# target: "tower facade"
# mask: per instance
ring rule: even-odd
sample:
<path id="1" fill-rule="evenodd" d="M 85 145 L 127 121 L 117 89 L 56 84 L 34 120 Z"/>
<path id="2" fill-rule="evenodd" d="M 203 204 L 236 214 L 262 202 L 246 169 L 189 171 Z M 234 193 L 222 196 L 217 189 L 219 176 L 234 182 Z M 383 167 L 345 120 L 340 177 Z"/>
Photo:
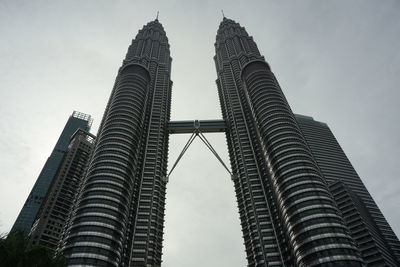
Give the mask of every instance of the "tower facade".
<path id="1" fill-rule="evenodd" d="M 61 247 L 69 265 L 102 266 L 160 266 L 161 256 L 165 198 L 165 181 L 161 178 L 166 175 L 168 147 L 167 123 L 170 117 L 171 88 L 172 84 L 170 79 L 171 63 L 168 40 L 161 24 L 156 19 L 143 27 L 132 42 L 120 69 L 98 132 L 96 143 L 91 161 L 71 219 L 65 230 L 65 237 L 62 242 Z"/>
<path id="2" fill-rule="evenodd" d="M 74 203 L 75 198 L 81 184 L 94 144 L 95 136 L 79 128 L 71 138 L 70 143 L 57 172 L 50 186 L 47 194 L 43 202 L 37 219 L 33 225 L 29 235 L 30 242 L 34 245 L 42 245 L 54 251 L 57 246 L 64 226 Z"/>
<path id="3" fill-rule="evenodd" d="M 16 230 L 25 232 L 27 235 L 30 231 L 32 226 L 38 215 L 41 206 L 51 184 L 61 163 L 66 151 L 67 152 L 71 137 L 79 128 L 89 132 L 92 122 L 91 116 L 80 112 L 74 111 L 72 115 L 69 118 L 52 152 L 50 156 L 47 160 L 27 199 L 16 220 L 11 230 L 11 232 Z"/>
<path id="4" fill-rule="evenodd" d="M 368 266 L 400 266 L 400 242 L 373 199 L 345 154 L 327 124 L 322 122 L 316 121 L 311 117 L 299 115 L 295 116 L 316 161 L 323 175 L 327 182 L 353 238 L 356 242 L 361 253 L 363 259 Z"/>
<path id="5" fill-rule="evenodd" d="M 249 266 L 339 266 L 362 266 L 362 260 L 327 186 L 275 77 L 269 66 L 260 54 L 255 42 L 240 25 L 232 20 L 224 18 L 218 30 L 215 46 L 216 52 L 215 61 L 218 78 L 217 83 L 223 117 L 227 125 L 227 139 L 232 171 L 236 175 L 234 181 L 246 251 Z"/>
<path id="6" fill-rule="evenodd" d="M 120 68 L 100 126 L 88 169 L 69 220 L 64 229 L 63 238 L 59 246 L 66 257 L 69 266 L 161 266 L 168 148 L 168 135 L 174 133 L 193 133 L 181 156 L 195 137 L 204 132 L 226 132 L 227 140 L 247 259 L 249 267 L 272 266 L 294 266 L 298 267 L 319 266 L 365 266 L 356 242 L 357 237 L 348 221 L 336 186 L 317 163 L 318 159 L 312 152 L 301 128 L 268 64 L 261 55 L 252 37 L 235 21 L 224 18 L 218 30 L 215 46 L 216 54 L 214 58 L 217 72 L 217 84 L 223 119 L 219 120 L 170 122 L 171 88 L 171 60 L 168 41 L 165 31 L 157 19 L 144 26 L 133 41 Z M 211 145 L 202 139 L 212 151 Z M 359 203 L 354 200 L 353 204 L 358 207 Z"/>

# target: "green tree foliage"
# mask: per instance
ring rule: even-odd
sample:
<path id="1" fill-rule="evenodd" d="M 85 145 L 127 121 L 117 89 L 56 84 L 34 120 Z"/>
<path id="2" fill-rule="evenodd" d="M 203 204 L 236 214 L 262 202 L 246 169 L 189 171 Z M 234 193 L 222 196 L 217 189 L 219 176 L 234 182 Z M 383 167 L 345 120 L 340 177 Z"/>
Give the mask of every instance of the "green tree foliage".
<path id="1" fill-rule="evenodd" d="M 30 245 L 27 237 L 24 233 L 20 232 L 14 232 L 4 236 L 0 237 L 0 267 L 62 267 L 66 266 L 65 258 L 60 255 L 56 255 L 50 250 L 42 246 Z"/>

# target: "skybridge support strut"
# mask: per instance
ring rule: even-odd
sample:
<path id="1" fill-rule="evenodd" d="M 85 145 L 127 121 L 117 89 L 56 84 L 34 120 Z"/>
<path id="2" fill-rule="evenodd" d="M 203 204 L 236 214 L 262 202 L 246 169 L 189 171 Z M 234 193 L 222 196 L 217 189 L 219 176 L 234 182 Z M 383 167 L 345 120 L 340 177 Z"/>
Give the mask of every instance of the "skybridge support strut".
<path id="1" fill-rule="evenodd" d="M 195 120 L 193 121 L 170 121 L 168 124 L 168 133 L 171 134 L 191 134 L 191 135 L 166 177 L 164 177 L 164 181 L 167 182 L 169 181 L 169 177 L 177 165 L 196 137 L 198 137 L 214 155 L 224 168 L 230 175 L 232 179 L 234 179 L 234 175 L 227 166 L 207 139 L 203 133 L 216 133 L 225 132 L 227 127 L 224 120 Z"/>

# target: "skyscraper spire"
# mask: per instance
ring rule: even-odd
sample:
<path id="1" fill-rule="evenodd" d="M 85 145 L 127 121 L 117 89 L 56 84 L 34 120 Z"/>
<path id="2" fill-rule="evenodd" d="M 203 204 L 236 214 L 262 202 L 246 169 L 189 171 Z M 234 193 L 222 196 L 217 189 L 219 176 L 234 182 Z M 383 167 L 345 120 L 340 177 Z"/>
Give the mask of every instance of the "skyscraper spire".
<path id="1" fill-rule="evenodd" d="M 159 10 L 158 12 L 157 10 L 156 21 L 158 21 L 159 14 Z"/>

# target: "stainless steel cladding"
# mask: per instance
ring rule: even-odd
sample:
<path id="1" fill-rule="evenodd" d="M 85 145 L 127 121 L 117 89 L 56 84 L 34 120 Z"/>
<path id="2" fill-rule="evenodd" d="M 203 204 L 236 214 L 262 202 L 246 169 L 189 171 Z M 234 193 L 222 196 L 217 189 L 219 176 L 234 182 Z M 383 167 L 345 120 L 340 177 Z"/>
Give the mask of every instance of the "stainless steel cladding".
<path id="1" fill-rule="evenodd" d="M 143 27 L 133 41 L 120 69 L 100 127 L 92 159 L 70 223 L 66 229 L 66 234 L 61 246 L 69 266 L 79 265 L 102 266 L 156 266 L 161 264 L 161 256 L 165 195 L 165 182 L 160 178 L 166 174 L 168 147 L 167 123 L 170 116 L 171 88 L 170 73 L 171 61 L 168 40 L 161 24 L 156 19 Z"/>
<path id="2" fill-rule="evenodd" d="M 218 31 L 216 45 L 216 63 L 218 78 L 217 82 L 224 119 L 228 122 L 227 136 L 232 166 L 239 176 L 235 183 L 249 266 L 339 266 L 363 266 L 355 244 L 348 231 L 324 180 L 314 160 L 289 106 L 269 66 L 260 54 L 254 41 L 239 24 L 231 20 L 224 18 Z"/>

